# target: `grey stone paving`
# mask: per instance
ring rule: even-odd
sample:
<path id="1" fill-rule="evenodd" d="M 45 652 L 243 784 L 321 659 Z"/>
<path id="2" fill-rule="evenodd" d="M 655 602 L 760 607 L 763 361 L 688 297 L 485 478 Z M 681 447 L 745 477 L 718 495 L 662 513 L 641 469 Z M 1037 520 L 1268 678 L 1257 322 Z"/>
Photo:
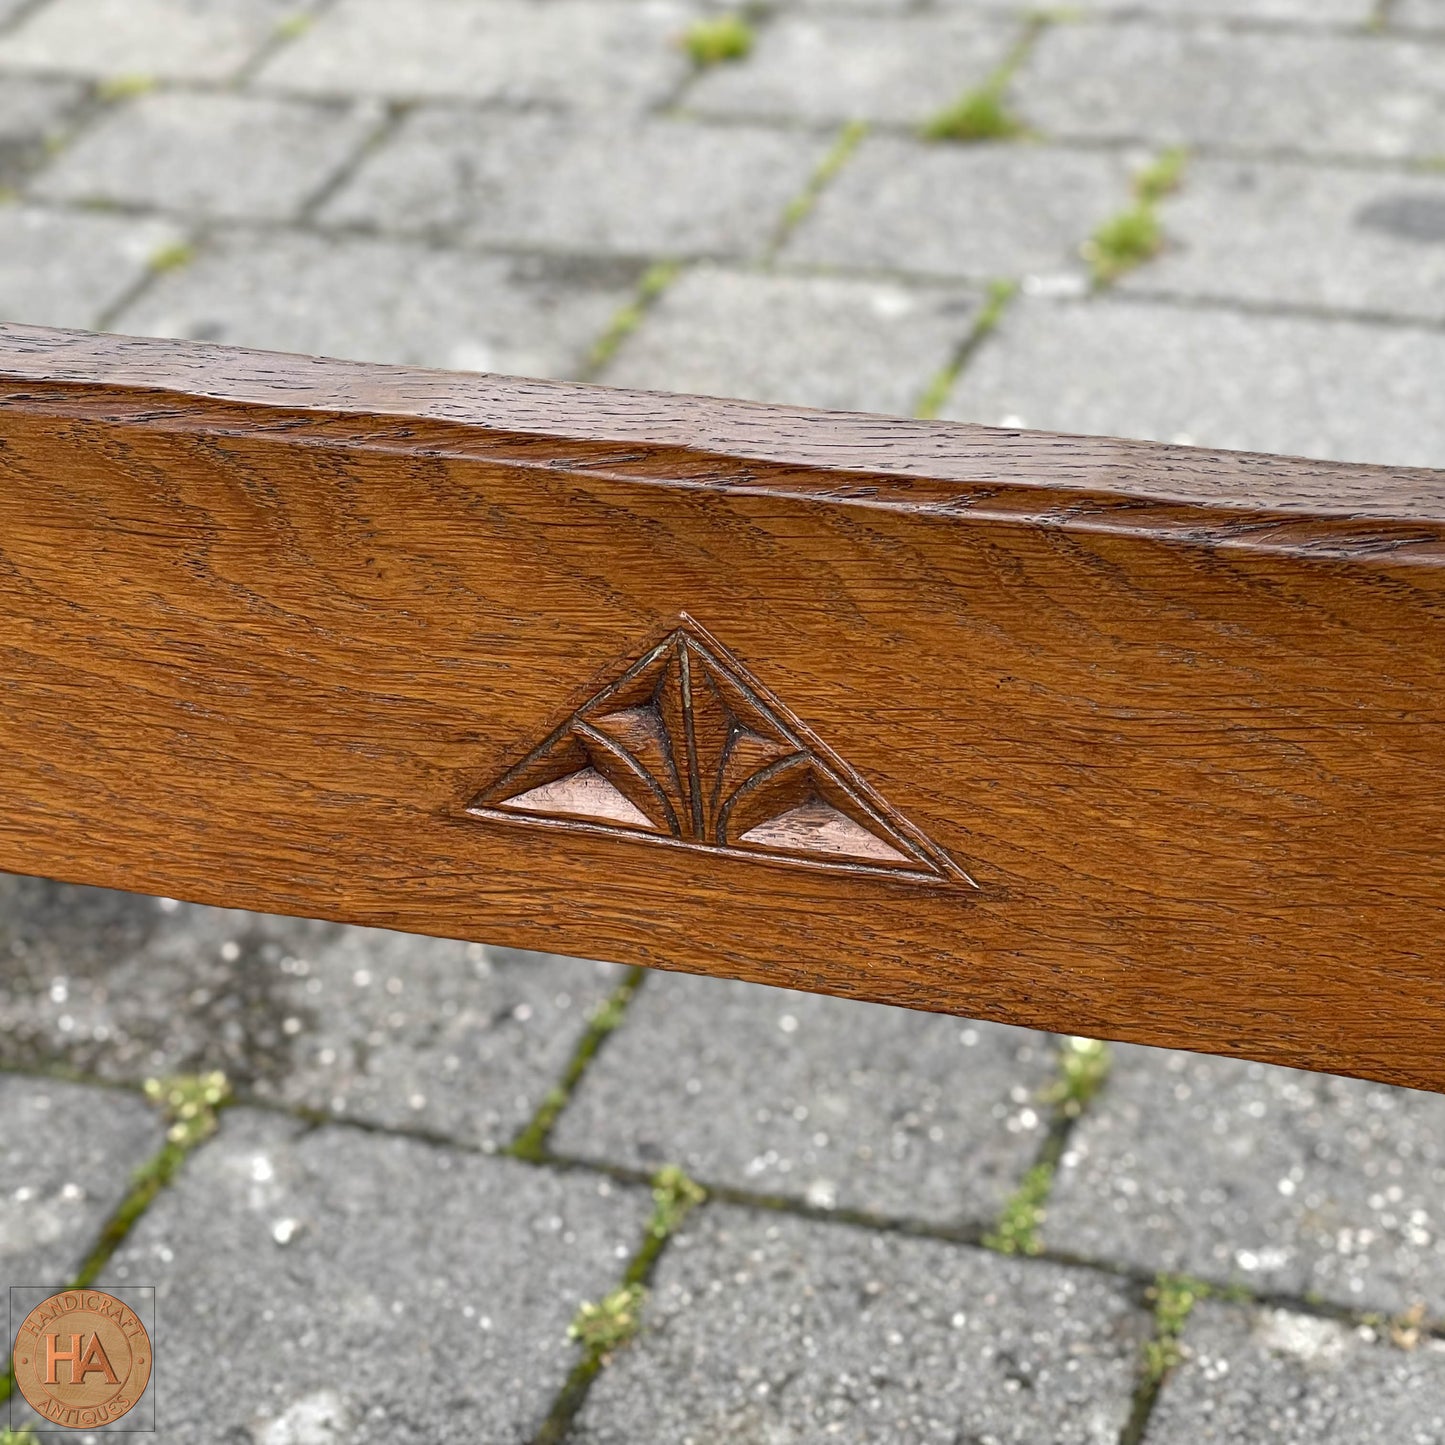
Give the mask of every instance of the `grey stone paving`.
<path id="1" fill-rule="evenodd" d="M 135 1095 L 98 1087 L 0 1074 L 0 1290 L 12 1285 L 66 1285 L 74 1279 L 104 1225 L 128 1189 L 131 1172 L 156 1154 L 164 1142 L 164 1130 L 154 1112 Z"/>
<path id="2" fill-rule="evenodd" d="M 1122 279 L 1122 290 L 1261 304 L 1283 304 L 1392 316 L 1404 321 L 1445 321 L 1445 172 L 1423 175 L 1265 162 L 1200 161 L 1191 164 L 1187 184 L 1161 208 L 1171 244 L 1156 262 Z"/>
<path id="3" fill-rule="evenodd" d="M 782 252 L 784 260 L 805 264 L 985 280 L 1033 274 L 1084 279 L 1080 241 L 1127 202 L 1130 170 L 1124 158 L 1109 154 L 1004 144 L 964 146 L 875 137 L 866 141 L 797 229 Z"/>
<path id="4" fill-rule="evenodd" d="M 504 1145 L 525 1125 L 562 1072 L 591 1012 L 621 979 L 616 967 L 398 934 L 187 905 L 0 875 L 0 1066 L 23 1067 L 53 1059 L 102 1078 L 137 1083 L 149 1076 L 223 1069 L 238 1087 L 261 1097 L 379 1124 L 429 1130 L 475 1144 Z"/>
<path id="5" fill-rule="evenodd" d="M 476 100 L 584 105 L 607 110 L 634 110 L 666 99 L 688 74 L 688 64 L 676 40 L 696 11 L 671 0 L 550 0 L 544 6 L 521 0 L 406 0 L 340 0 L 293 44 L 283 49 L 261 70 L 261 84 L 317 93 L 383 95 L 402 99 L 455 96 Z"/>
<path id="6" fill-rule="evenodd" d="M 1395 0 L 1391 13 L 1392 23 L 1398 28 L 1417 27 L 1438 33 L 1445 32 L 1445 7 L 1440 0 Z"/>
<path id="7" fill-rule="evenodd" d="M 1283 1310 L 1250 1311 L 1206 1301 L 1191 1315 L 1186 1332 L 1184 1365 L 1166 1383 L 1150 1422 L 1145 1445 L 1166 1445 L 1178 1441 L 1241 1444 L 1265 1439 L 1283 1445 L 1437 1445 L 1445 1436 L 1445 1341 L 1426 1340 L 1407 1352 L 1382 1342 L 1377 1331 Z"/>
<path id="8" fill-rule="evenodd" d="M 233 219 L 290 219 L 356 153 L 380 120 L 380 109 L 368 103 L 331 105 L 221 93 L 168 92 L 144 95 L 90 128 L 51 165 L 35 186 L 35 193 L 52 200 L 148 207 Z"/>
<path id="9" fill-rule="evenodd" d="M 712 114 L 781 117 L 812 121 L 877 120 L 918 124 L 986 78 L 1003 60 L 1021 32 L 1018 23 L 989 16 L 946 12 L 887 17 L 797 14 L 781 18 L 761 30 L 753 59 L 748 65 L 715 67 L 688 91 L 685 102 L 689 109 Z"/>
<path id="10" fill-rule="evenodd" d="M 1210 26 L 1162 26 L 1126 23 L 1058 25 L 1045 34 L 1016 80 L 1015 92 L 1024 115 L 1048 134 L 1082 138 L 1224 145 L 1255 151 L 1374 157 L 1431 157 L 1445 153 L 1445 69 L 1437 46 L 1389 36 L 1279 32 L 1269 36 Z"/>
<path id="11" fill-rule="evenodd" d="M 1045 1237 L 1086 1254 L 1245 1284 L 1251 1289 L 1398 1311 L 1445 1296 L 1445 1097 L 1252 1064 L 1120 1045 L 1108 1090 L 1073 1133 L 1050 1203 Z"/>
<path id="12" fill-rule="evenodd" d="M 645 1193 L 586 1176 L 561 1176 L 401 1139 L 335 1127 L 307 1132 L 294 1123 L 244 1111 L 230 1111 L 219 1134 L 145 1217 L 97 1283 L 154 1283 L 160 1325 L 158 1419 L 162 1439 L 288 1445 L 317 1442 L 525 1442 L 533 1436 L 576 1357 L 565 1331 L 581 1299 L 604 1295 L 641 1238 L 650 1202 Z"/>
<path id="13" fill-rule="evenodd" d="M 0 879 L 0 1069 L 0 1150 L 0 1273 L 75 1270 L 163 1128 L 134 1090 L 146 1076 L 221 1067 L 244 1100 L 143 1216 L 105 1280 L 159 1283 L 170 1357 L 158 1357 L 162 1437 L 240 1445 L 534 1439 L 580 1351 L 565 1335 L 575 1308 L 620 1283 L 650 1205 L 632 1179 L 674 1160 L 755 1208 L 709 1202 L 663 1251 L 639 1337 L 605 1364 L 567 1437 L 601 1442 L 1004 1441 L 1294 1441 L 1441 1445 L 1442 1334 L 1376 1318 L 1419 1305 L 1445 1319 L 1445 1101 L 1405 1091 L 1129 1048 L 1070 1136 L 1038 1229 L 1050 1259 L 1006 1259 L 961 1242 L 996 1224 L 1046 1145 L 1056 1041 L 1022 1031 L 668 975 L 651 976 L 580 1074 L 539 1162 L 499 1159 L 567 1074 L 593 1014 L 624 977 L 615 966 Z M 0 0 L 0 317 L 451 367 L 604 381 L 905 413 L 959 365 L 944 411 L 970 419 L 1445 467 L 1445 4 L 1363 0 L 1084 0 L 1040 29 L 1005 97 L 1034 130 L 1015 142 L 924 142 L 917 125 L 990 75 L 1026 32 L 1025 6 L 987 0 L 783 0 L 754 14 L 749 57 L 697 71 L 679 41 L 709 0 Z M 1130 176 L 1178 142 L 1192 149 L 1179 191 L 1160 204 L 1165 248 L 1110 290 L 1092 291 L 1081 245 L 1129 202 Z M 1127 1425 L 1143 1375 L 1144 1280 L 1177 1269 L 1269 1293 L 1268 1300 L 1198 1307 L 1149 1418 Z M 965 350 L 993 280 L 1020 283 L 992 333 Z M 55 1068 L 125 1088 L 54 1082 Z"/>
<path id="14" fill-rule="evenodd" d="M 749 256 L 758 254 L 775 233 L 789 200 L 799 195 L 827 150 L 826 138 L 784 133 L 758 126 L 721 126 L 671 120 L 634 122 L 594 119 L 581 129 L 566 117 L 532 113 L 510 116 L 431 107 L 415 113 L 321 210 L 322 221 L 467 238 L 475 243 L 561 250 L 584 254 Z"/>
<path id="15" fill-rule="evenodd" d="M 1445 454 L 1445 414 L 1439 406 L 1436 378 L 1445 373 L 1445 331 L 1377 326 L 1346 319 L 1260 315 L 1122 298 L 1074 302 L 1022 297 L 966 370 L 942 415 L 989 424 L 1115 435 L 1348 460 L 1417 465 L 1437 464 Z"/>
<path id="16" fill-rule="evenodd" d="M 591 1445 L 702 1445 L 710 1441 L 995 1442 L 999 1445 L 1113 1445 L 1129 1413 L 1136 1355 L 1147 1328 L 1143 1313 L 1119 1285 L 1088 1272 L 1003 1259 L 978 1250 L 712 1205 L 696 1216 L 663 1262 L 639 1340 L 602 1375 L 587 1401 L 574 1437 Z"/>
<path id="17" fill-rule="evenodd" d="M 590 259 L 494 256 L 370 238 L 323 239 L 308 233 L 236 231 L 217 239 L 189 266 L 168 273 L 124 315 L 124 330 L 138 334 L 173 335 L 316 354 L 525 375 L 566 376 L 577 373 L 610 317 L 631 295 L 637 268 Z"/>
<path id="18" fill-rule="evenodd" d="M 259 54 L 286 19 L 314 8 L 311 0 L 109 0 L 51 0 L 23 18 L 17 27 L 0 38 L 0 68 L 30 69 L 87 75 L 101 80 L 148 79 L 223 81 L 236 77 L 247 62 Z"/>
<path id="19" fill-rule="evenodd" d="M 1054 1052 L 1046 1035 L 797 993 L 677 975 L 651 977 L 633 1005 L 627 1027 L 609 1043 L 584 1081 L 553 1139 L 559 1152 L 653 1168 L 672 1159 L 701 1179 L 761 1193 L 780 1193 L 823 1207 L 839 1206 L 943 1223 L 991 1222 L 1037 1154 L 1047 1114 L 1037 1096 L 1054 1072 Z"/>
<path id="20" fill-rule="evenodd" d="M 933 375 L 952 358 L 979 312 L 980 295 L 975 289 L 905 287 L 885 281 L 762 274 L 703 266 L 685 273 L 665 294 L 644 326 L 630 338 L 600 378 L 610 384 L 831 408 L 909 414 Z"/>
<path id="21" fill-rule="evenodd" d="M 185 232 L 178 224 L 160 217 L 58 211 L 26 205 L 0 205 L 0 313 L 7 319 L 35 324 L 91 328 L 147 276 L 152 260 L 183 240 Z"/>
<path id="22" fill-rule="evenodd" d="M 25 171 L 43 158 L 48 148 L 63 137 L 80 109 L 86 89 L 77 81 L 59 78 L 16 76 L 7 78 L 0 86 L 0 186 L 8 187 L 18 183 Z"/>
<path id="23" fill-rule="evenodd" d="M 1091 16 L 1127 16 L 1148 15 L 1162 18 L 1227 19 L 1286 22 L 1332 26 L 1365 26 L 1372 21 L 1378 7 L 1374 0 L 1075 0 L 1067 9 L 1075 14 Z"/>

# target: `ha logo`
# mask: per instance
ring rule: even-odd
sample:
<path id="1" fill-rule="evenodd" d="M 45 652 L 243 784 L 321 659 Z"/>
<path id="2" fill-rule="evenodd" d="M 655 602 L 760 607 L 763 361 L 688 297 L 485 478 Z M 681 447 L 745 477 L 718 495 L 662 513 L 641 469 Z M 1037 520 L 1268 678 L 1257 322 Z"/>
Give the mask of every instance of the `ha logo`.
<path id="1" fill-rule="evenodd" d="M 33 1309 L 21 1324 L 14 1343 L 15 1383 L 23 1397 L 44 1420 L 43 1428 L 96 1429 L 120 1419 L 138 1403 L 151 1376 L 152 1356 L 149 1335 L 138 1315 L 118 1298 L 97 1289 L 80 1289 L 55 1294 Z"/>

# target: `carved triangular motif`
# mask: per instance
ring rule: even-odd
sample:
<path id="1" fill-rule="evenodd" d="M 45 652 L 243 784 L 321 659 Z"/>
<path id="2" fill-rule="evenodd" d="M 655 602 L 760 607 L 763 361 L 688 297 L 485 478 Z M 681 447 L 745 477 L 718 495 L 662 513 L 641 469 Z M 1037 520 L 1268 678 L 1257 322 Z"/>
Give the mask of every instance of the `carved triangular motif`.
<path id="1" fill-rule="evenodd" d="M 477 816 L 601 830 L 740 855 L 851 870 L 863 869 L 973 882 L 949 857 L 890 809 L 755 681 L 737 659 L 689 619 L 577 710 L 537 747 L 470 803 L 468 811 Z"/>
<path id="2" fill-rule="evenodd" d="M 532 788 L 500 803 L 499 807 L 509 812 L 541 817 L 576 819 L 580 821 L 605 821 L 615 826 L 652 831 L 661 830 L 619 790 L 595 769 L 588 767 Z"/>

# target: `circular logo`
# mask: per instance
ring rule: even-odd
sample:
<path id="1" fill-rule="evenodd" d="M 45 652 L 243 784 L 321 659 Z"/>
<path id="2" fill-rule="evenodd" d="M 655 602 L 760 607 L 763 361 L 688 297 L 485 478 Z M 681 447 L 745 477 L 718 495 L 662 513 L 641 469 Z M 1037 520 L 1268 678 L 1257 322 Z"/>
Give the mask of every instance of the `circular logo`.
<path id="1" fill-rule="evenodd" d="M 122 1417 L 137 1404 L 149 1380 L 153 1358 L 148 1333 L 136 1313 L 116 1297 L 99 1290 L 83 1289 L 61 1292 L 40 1303 L 22 1322 L 14 1344 L 15 1383 L 25 1399 L 50 1426 L 93 1430 Z"/>

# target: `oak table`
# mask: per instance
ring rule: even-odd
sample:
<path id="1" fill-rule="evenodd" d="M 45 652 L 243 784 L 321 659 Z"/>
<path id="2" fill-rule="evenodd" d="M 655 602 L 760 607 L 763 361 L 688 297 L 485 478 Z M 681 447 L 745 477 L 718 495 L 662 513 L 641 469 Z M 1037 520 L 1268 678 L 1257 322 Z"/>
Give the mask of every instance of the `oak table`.
<path id="1" fill-rule="evenodd" d="M 1445 474 L 346 363 L 214 346 L 1 325 L 0 346 L 0 868 L 211 903 L 610 958 L 1004 1021 L 1445 1089 L 1445 863 Z"/>

